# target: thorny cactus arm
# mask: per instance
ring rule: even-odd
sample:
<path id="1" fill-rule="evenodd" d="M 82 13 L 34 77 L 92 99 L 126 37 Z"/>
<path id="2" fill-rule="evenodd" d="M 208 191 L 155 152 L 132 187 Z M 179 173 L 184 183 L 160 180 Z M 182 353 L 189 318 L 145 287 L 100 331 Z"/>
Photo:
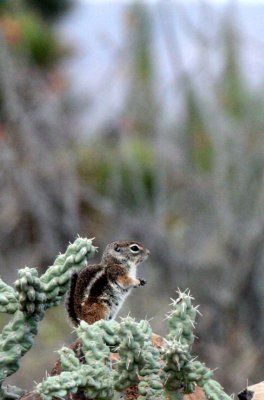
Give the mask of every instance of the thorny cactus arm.
<path id="1" fill-rule="evenodd" d="M 152 345 L 152 331 L 148 321 L 143 320 L 138 323 L 137 324 L 133 318 L 128 317 L 121 320 L 118 331 L 120 338 L 120 344 L 118 348 L 120 359 L 117 365 L 117 373 L 115 373 L 115 389 L 121 391 L 138 383 L 139 395 L 140 393 L 139 400 L 148 399 L 165 399 L 163 387 L 159 373 L 161 369 L 160 356 L 159 351 Z"/>
<path id="2" fill-rule="evenodd" d="M 164 391 L 163 384 L 160 375 L 161 368 L 160 355 L 159 351 L 153 346 L 152 341 L 150 336 L 147 336 L 145 340 L 143 350 L 141 355 L 143 363 L 143 368 L 139 369 L 139 373 L 142 378 L 138 386 L 140 395 L 138 400 L 142 400 L 144 399 L 149 400 L 153 399 L 162 400 L 166 398 Z"/>
<path id="3" fill-rule="evenodd" d="M 21 398 L 25 393 L 25 391 L 21 389 L 14 386 L 8 386 L 5 388 L 0 389 L 0 399 L 3 400 L 17 400 Z"/>
<path id="4" fill-rule="evenodd" d="M 81 365 L 79 360 L 75 355 L 74 351 L 71 349 L 67 347 L 62 347 L 62 349 L 58 351 L 58 355 L 59 354 L 62 367 L 63 370 L 68 371 L 74 371 L 78 369 Z"/>
<path id="5" fill-rule="evenodd" d="M 18 307 L 18 298 L 17 294 L 12 287 L 4 283 L 0 277 L 0 312 L 5 313 L 12 314 L 17 311 Z"/>
<path id="6" fill-rule="evenodd" d="M 146 337 L 151 335 L 151 331 L 150 327 L 146 323 L 145 325 L 141 324 L 141 326 L 135 322 L 133 318 L 128 317 L 123 319 L 120 323 L 118 332 L 120 339 L 120 344 L 118 348 L 120 359 L 117 365 L 117 372 L 115 375 L 115 386 L 116 390 L 121 391 L 125 389 L 138 383 L 138 378 L 139 370 L 141 359 L 141 353 L 144 345 L 144 341 Z"/>
<path id="7" fill-rule="evenodd" d="M 63 371 L 60 375 L 54 376 L 49 377 L 40 384 L 37 385 L 37 391 L 41 396 L 43 400 L 52 400 L 54 397 L 63 399 L 69 393 L 76 393 L 80 387 L 84 387 L 86 384 L 86 379 L 84 375 L 85 366 L 83 366 L 81 370 L 77 371 Z M 91 371 L 87 371 L 87 374 Z"/>
<path id="8" fill-rule="evenodd" d="M 101 320 L 96 323 L 98 327 L 100 327 L 101 328 L 104 342 L 108 345 L 112 352 L 116 352 L 118 347 L 120 344 L 119 327 L 119 323 L 118 323 L 114 320 L 109 321 L 103 320 Z"/>
<path id="9" fill-rule="evenodd" d="M 95 248 L 92 244 L 92 240 L 84 239 L 78 237 L 72 245 L 68 246 L 66 253 L 57 257 L 53 266 L 49 267 L 45 274 L 39 279 L 36 269 L 25 268 L 19 271 L 19 277 L 15 284 L 17 292 L 12 291 L 12 288 L 0 282 L 0 287 L 2 287 L 2 293 L 6 298 L 13 293 L 13 299 L 17 298 L 16 308 L 19 309 L 12 320 L 5 326 L 0 337 L 0 387 L 6 377 L 16 372 L 19 367 L 20 358 L 32 347 L 34 337 L 37 333 L 38 328 L 38 324 L 43 317 L 46 309 L 61 302 L 64 295 L 68 288 L 71 275 L 73 271 L 80 270 L 86 265 L 87 259 L 94 254 Z"/>
<path id="10" fill-rule="evenodd" d="M 113 398 L 113 381 L 111 372 L 110 357 L 110 348 L 104 343 L 102 329 L 96 323 L 92 326 L 88 325 L 85 321 L 81 321 L 80 325 L 77 329 L 78 338 L 82 339 L 86 363 L 91 368 L 92 374 L 92 378 L 87 383 L 84 392 L 88 398 L 109 399 Z"/>
<path id="11" fill-rule="evenodd" d="M 43 399 L 50 400 L 54 397 L 58 397 L 63 398 L 69 393 L 76 393 L 80 386 L 85 385 L 85 379 L 80 372 L 81 365 L 79 360 L 71 349 L 64 347 L 57 353 L 59 353 L 62 366 L 65 372 L 62 373 L 58 376 L 53 376 L 48 378 L 36 387 Z"/>
<path id="12" fill-rule="evenodd" d="M 169 333 L 167 337 L 168 340 L 175 340 L 181 342 L 182 345 L 187 345 L 190 352 L 195 338 L 193 331 L 195 325 L 195 321 L 196 315 L 198 311 L 198 307 L 194 307 L 192 304 L 193 297 L 191 297 L 189 292 L 182 292 L 178 289 L 178 297 L 176 300 L 172 299 L 171 307 L 172 306 L 170 311 L 167 315 L 168 322 L 169 328 Z"/>
<path id="13" fill-rule="evenodd" d="M 104 332 L 100 327 L 100 323 L 96 323 L 90 327 L 86 322 L 82 321 L 80 325 L 76 330 L 79 338 L 82 339 L 84 356 L 86 363 L 82 365 L 71 349 L 64 348 L 59 352 L 62 365 L 64 370 L 60 375 L 49 377 L 37 386 L 37 390 L 44 400 L 52 400 L 53 397 L 64 397 L 70 393 L 75 393 L 81 389 L 89 399 L 112 399 L 114 395 L 113 390 L 113 384 L 110 361 L 110 352 L 109 348 L 105 343 L 103 339 Z"/>
<path id="14" fill-rule="evenodd" d="M 30 268 L 26 267 L 18 271 L 18 279 L 15 283 L 15 286 L 18 293 L 19 305 L 19 310 L 29 315 L 33 315 L 33 314 L 41 316 L 43 315 L 46 307 L 46 301 L 47 299 L 44 290 L 44 286 L 41 282 L 38 276 L 38 271 L 34 268 Z"/>
<path id="15" fill-rule="evenodd" d="M 73 272 L 79 271 L 85 267 L 88 259 L 94 255 L 96 248 L 92 244 L 92 239 L 89 239 L 78 237 L 73 244 L 70 244 L 64 254 L 60 254 L 55 260 L 54 265 L 48 268 L 44 275 L 41 276 L 40 280 L 44 287 L 44 291 L 47 298 L 45 306 L 48 308 L 61 303 L 62 299 L 69 287 L 69 283 Z"/>
<path id="16" fill-rule="evenodd" d="M 197 360 L 192 360 L 184 366 L 186 377 L 186 379 L 189 383 L 193 382 L 197 384 L 204 389 L 205 394 L 208 400 L 230 400 L 230 398 L 223 390 L 222 386 L 216 381 L 212 379 L 214 373 L 204 365 L 204 364 Z"/>
<path id="17" fill-rule="evenodd" d="M 106 399 L 118 398 L 116 393 L 114 393 L 114 388 L 121 392 L 130 386 L 139 382 L 139 399 L 165 399 L 165 394 L 159 373 L 161 368 L 159 351 L 153 346 L 151 340 L 152 332 L 148 322 L 143 320 L 137 323 L 131 317 L 123 318 L 120 324 L 114 321 L 98 321 L 93 325 L 89 325 L 82 321 L 79 327 L 76 331 L 79 338 L 82 339 L 84 356 L 86 364 L 82 365 L 71 350 L 63 348 L 60 352 L 61 360 L 61 364 L 64 371 L 58 376 L 49 377 L 37 386 L 37 392 L 46 400 L 51 400 L 53 396 L 63 397 L 70 393 L 75 393 L 79 390 L 83 391 L 89 399 L 99 398 Z M 118 346 L 120 359 L 117 363 L 116 370 L 113 369 L 110 360 L 110 352 L 109 347 Z M 71 375 L 64 373 L 71 371 Z"/>
<path id="18" fill-rule="evenodd" d="M 191 382 L 185 380 L 184 371 L 184 366 L 191 358 L 191 350 L 194 340 L 194 336 L 193 331 L 197 309 L 192 306 L 192 297 L 187 292 L 180 292 L 178 289 L 178 298 L 172 301 L 171 305 L 172 307 L 170 311 L 167 315 L 169 330 L 169 334 L 167 335 L 168 345 L 164 352 L 164 359 L 166 363 L 164 369 L 165 375 L 163 376 L 166 387 L 168 391 L 172 391 L 179 390 L 184 384 L 186 392 L 193 392 L 196 386 Z"/>
<path id="19" fill-rule="evenodd" d="M 212 379 L 212 372 L 200 362 L 192 358 L 191 350 L 194 339 L 193 331 L 197 309 L 192 304 L 192 299 L 189 293 L 179 291 L 179 298 L 172 301 L 172 308 L 167 317 L 169 321 L 169 333 L 160 351 L 153 346 L 150 324 L 144 320 L 137 323 L 130 317 L 122 319 L 120 323 L 113 321 L 99 321 L 90 326 L 82 320 L 76 331 L 81 340 L 84 357 L 75 354 L 73 350 L 63 347 L 59 352 L 63 372 L 58 375 L 49 377 L 37 386 L 35 392 L 45 400 L 51 400 L 55 397 L 64 398 L 70 394 L 81 393 L 90 399 L 115 400 L 122 398 L 125 389 L 133 385 L 138 385 L 139 400 L 162 399 L 181 400 L 184 393 L 192 393 L 198 385 L 203 387 L 207 400 L 230 400 L 223 390 L 220 384 Z M 28 268 L 19 271 L 19 276 L 16 282 L 16 292 L 0 280 L 0 309 L 10 313 L 15 307 L 17 311 L 13 319 L 4 329 L 0 337 L 0 382 L 18 369 L 20 359 L 31 347 L 38 328 L 38 323 L 43 317 L 46 309 L 61 302 L 63 296 L 67 290 L 72 272 L 84 267 L 88 256 L 95 251 L 90 240 L 78 238 L 73 245 L 69 246 L 65 254 L 58 257 L 55 262 L 42 277 L 38 277 L 37 270 Z M 23 392 L 17 388 L 0 388 L 0 399 L 18 399 Z M 113 367 L 110 357 L 110 351 L 119 353 L 119 360 Z M 8 308 L 6 298 L 12 299 L 13 309 Z"/>
<path id="20" fill-rule="evenodd" d="M 184 393 L 192 393 L 195 389 L 196 385 L 203 387 L 207 400 L 231 400 L 231 397 L 226 394 L 220 384 L 212 379 L 213 374 L 211 370 L 206 367 L 201 362 L 193 360 L 190 352 L 194 339 L 193 329 L 195 324 L 195 319 L 197 312 L 197 307 L 192 306 L 192 298 L 188 292 L 182 292 L 178 291 L 179 296 L 177 300 L 173 300 L 172 305 L 172 309 L 167 316 L 169 323 L 168 346 L 164 354 L 164 358 L 166 362 L 164 369 L 166 374 L 165 381 L 165 386 L 168 391 L 173 391 L 178 390 L 182 387 Z"/>
<path id="21" fill-rule="evenodd" d="M 234 400 L 234 399 L 226 394 L 223 390 L 222 386 L 216 381 L 212 379 L 208 379 L 203 385 L 203 388 L 206 395 L 206 398 L 209 400 Z"/>
<path id="22" fill-rule="evenodd" d="M 161 359 L 159 350 L 152 345 L 152 333 L 149 323 L 143 320 L 137 323 L 130 317 L 122 319 L 120 323 L 113 321 L 99 321 L 92 325 L 88 325 L 83 320 L 76 331 L 78 336 L 82 341 L 85 362 L 78 360 L 73 351 L 63 348 L 60 353 L 63 372 L 58 376 L 49 377 L 37 386 L 37 392 L 46 400 L 52 400 L 53 396 L 61 397 L 80 391 L 86 394 L 88 399 L 111 399 L 116 398 L 117 392 L 121 392 L 130 387 L 138 384 L 139 400 L 161 399 L 179 400 L 183 399 L 183 393 L 193 393 L 197 385 L 203 387 L 207 400 L 231 400 L 218 383 L 212 379 L 213 373 L 200 362 L 193 359 L 190 353 L 194 338 L 193 331 L 197 309 L 193 307 L 189 293 L 179 293 L 179 298 L 172 303 L 172 309 L 168 316 L 169 322 L 169 333 L 165 345 L 161 351 L 163 355 Z M 109 357 L 110 347 L 112 351 L 118 351 L 120 358 L 113 369 Z"/>

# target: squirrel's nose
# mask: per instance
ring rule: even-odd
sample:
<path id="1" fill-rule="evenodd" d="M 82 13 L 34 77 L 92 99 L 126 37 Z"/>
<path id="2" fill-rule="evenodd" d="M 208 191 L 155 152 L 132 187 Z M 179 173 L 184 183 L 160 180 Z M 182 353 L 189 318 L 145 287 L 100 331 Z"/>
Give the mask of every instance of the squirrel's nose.
<path id="1" fill-rule="evenodd" d="M 148 249 L 146 249 L 146 254 L 149 255 L 150 255 L 150 250 Z"/>

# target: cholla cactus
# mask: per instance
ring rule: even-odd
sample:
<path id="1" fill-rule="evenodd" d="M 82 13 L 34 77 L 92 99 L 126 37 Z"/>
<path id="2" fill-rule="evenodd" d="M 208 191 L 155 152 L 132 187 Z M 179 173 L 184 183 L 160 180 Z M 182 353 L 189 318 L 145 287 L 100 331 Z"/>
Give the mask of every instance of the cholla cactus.
<path id="1" fill-rule="evenodd" d="M 163 356 L 166 362 L 164 369 L 165 375 L 165 388 L 170 392 L 177 390 L 183 393 L 192 393 L 197 385 L 202 387 L 208 400 L 227 400 L 231 398 L 223 391 L 223 389 L 220 384 L 212 379 L 213 374 L 211 370 L 206 367 L 202 362 L 192 359 L 191 351 L 194 340 L 193 330 L 195 325 L 195 318 L 199 308 L 192 305 L 193 299 L 188 291 L 182 292 L 178 289 L 178 298 L 172 301 L 172 308 L 167 316 L 169 323 L 168 345 Z"/>
<path id="2" fill-rule="evenodd" d="M 132 385 L 139 384 L 140 399 L 165 399 L 165 395 L 163 385 L 159 373 L 161 369 L 160 356 L 159 351 L 153 346 L 151 341 L 152 333 L 149 323 L 143 320 L 136 324 L 134 319 L 127 317 L 122 320 L 119 324 L 113 321 L 101 321 L 97 322 L 93 325 L 89 325 L 82 320 L 80 327 L 76 331 L 79 338 L 82 339 L 84 356 L 86 361 L 86 365 L 81 365 L 78 359 L 74 354 L 72 350 L 63 348 L 59 353 L 62 367 L 65 370 L 60 375 L 49 377 L 37 386 L 37 390 L 45 400 L 52 400 L 53 397 L 63 397 L 71 393 L 76 393 L 79 389 L 86 394 L 88 399 L 112 399 L 115 395 L 114 390 L 121 392 Z M 109 336 L 116 339 L 110 341 L 110 347 L 114 346 L 119 353 L 120 359 L 117 363 L 115 370 L 112 367 L 109 356 Z M 108 346 L 105 340 L 107 336 Z"/>
<path id="3" fill-rule="evenodd" d="M 5 313 L 12 314 L 16 312 L 18 307 L 17 308 L 18 300 L 18 295 L 13 288 L 4 283 L 0 277 L 0 312 Z"/>
<path id="4" fill-rule="evenodd" d="M 144 345 L 144 341 L 148 339 L 152 333 L 149 325 L 142 320 L 138 325 L 132 318 L 128 317 L 121 321 L 118 327 L 118 331 L 120 339 L 120 343 L 118 350 L 120 357 L 120 361 L 118 362 L 115 386 L 117 390 L 123 390 L 138 383 L 138 378 L 139 370 L 142 364 L 142 352 Z"/>
<path id="5" fill-rule="evenodd" d="M 32 346 L 34 338 L 38 331 L 38 324 L 43 317 L 46 309 L 60 303 L 69 286 L 70 279 L 73 272 L 82 269 L 86 264 L 89 257 L 93 255 L 96 249 L 92 244 L 92 240 L 85 239 L 78 237 L 73 244 L 69 245 L 65 254 L 59 255 L 52 266 L 48 268 L 46 272 L 43 276 L 39 277 L 36 269 L 27 267 L 19 271 L 18 275 L 18 279 L 15 283 L 16 291 L 1 280 L 0 281 L 0 311 L 8 313 L 15 313 L 14 317 L 4 328 L 0 336 L 0 397 L 5 398 L 11 398 L 12 389 L 8 390 L 2 388 L 3 381 L 8 376 L 16 372 L 19 367 L 19 362 L 21 358 Z"/>
<path id="6" fill-rule="evenodd" d="M 162 400 L 166 398 L 160 373 L 161 369 L 161 364 L 159 351 L 153 345 L 150 337 L 148 337 L 144 344 L 142 355 L 142 361 L 143 367 L 140 368 L 139 373 L 141 377 L 138 387 L 140 395 L 139 400 L 147 399 L 149 400 L 153 399 Z"/>
<path id="7" fill-rule="evenodd" d="M 65 397 L 71 393 L 81 392 L 86 394 L 88 399 L 116 399 L 118 392 L 124 396 L 125 389 L 134 385 L 138 385 L 138 400 L 161 399 L 182 399 L 184 393 L 193 393 L 197 385 L 202 387 L 208 400 L 227 400 L 231 399 L 223 390 L 219 383 L 212 379 L 213 372 L 200 362 L 192 358 L 191 350 L 194 339 L 193 331 L 197 309 L 192 304 L 192 298 L 189 293 L 179 291 L 177 300 L 173 300 L 172 308 L 167 317 L 169 321 L 169 333 L 162 348 L 158 349 L 152 344 L 152 332 L 148 321 L 143 320 L 138 323 L 130 317 L 121 319 L 120 323 L 113 321 L 100 321 L 88 326 L 83 320 L 76 332 L 83 344 L 83 351 L 86 364 L 81 366 L 78 359 L 71 350 L 64 349 L 60 352 L 61 358 L 61 364 L 64 371 L 58 376 L 49 377 L 42 383 L 37 386 L 37 392 L 46 400 L 52 400 L 53 396 Z M 118 352 L 119 358 L 115 365 L 111 364 L 109 356 L 110 347 L 112 352 Z"/>
<path id="8" fill-rule="evenodd" d="M 193 332 L 197 310 L 192 304 L 192 298 L 189 293 L 178 291 L 178 298 L 172 301 L 171 309 L 167 316 L 169 327 L 169 333 L 158 348 L 153 345 L 153 335 L 149 322 L 144 320 L 137 322 L 131 317 L 123 318 L 119 323 L 115 321 L 99 321 L 92 325 L 82 321 L 76 331 L 81 347 L 80 352 L 64 347 L 59 352 L 61 372 L 54 376 L 49 376 L 36 386 L 34 393 L 46 400 L 57 398 L 72 398 L 73 394 L 80 394 L 80 398 L 107 400 L 126 398 L 126 391 L 134 387 L 137 393 L 134 398 L 141 400 L 181 400 L 185 393 L 192 393 L 197 385 L 202 387 L 208 400 L 230 400 L 218 382 L 212 380 L 212 372 L 199 361 L 193 359 L 191 352 L 194 339 Z M 31 347 L 38 330 L 38 325 L 47 309 L 60 303 L 68 288 L 72 273 L 81 269 L 86 265 L 87 259 L 96 252 L 91 240 L 77 238 L 75 242 L 68 247 L 66 253 L 57 257 L 53 266 L 49 267 L 45 274 L 39 277 L 36 269 L 27 267 L 19 271 L 14 289 L 0 280 L 0 311 L 16 315 L 4 328 L 0 337 L 0 399 L 19 399 L 23 393 L 21 389 L 13 387 L 1 387 L 6 377 L 17 371 L 20 359 Z M 114 361 L 112 353 L 116 353 Z"/>

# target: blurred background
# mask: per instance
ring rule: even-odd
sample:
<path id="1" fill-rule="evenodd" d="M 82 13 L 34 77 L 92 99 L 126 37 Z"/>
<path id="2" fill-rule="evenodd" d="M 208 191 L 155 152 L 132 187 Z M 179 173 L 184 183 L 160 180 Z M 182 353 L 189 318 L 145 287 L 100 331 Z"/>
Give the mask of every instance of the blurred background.
<path id="1" fill-rule="evenodd" d="M 155 333 L 166 335 L 165 313 L 177 287 L 190 289 L 203 315 L 198 320 L 194 352 L 213 369 L 217 368 L 215 375 L 229 393 L 239 391 L 247 385 L 263 380 L 264 288 L 264 52 L 263 28 L 264 24 L 264 3 L 251 1 L 222 2 L 204 1 L 107 2 L 67 0 L 0 0 L 0 270 L 2 278 L 11 285 L 16 278 L 17 270 L 27 265 L 44 271 L 78 234 L 94 238 L 100 255 L 105 245 L 113 240 L 131 238 L 141 241 L 151 250 L 151 257 L 141 268 L 140 275 L 148 280 L 148 285 L 131 295 L 121 313 L 125 316 L 130 310 L 135 319 L 150 318 Z M 33 348 L 23 359 L 21 370 L 8 380 L 24 388 L 30 388 L 50 370 L 57 356 L 55 350 L 75 339 L 62 306 L 48 311 Z M 9 320 L 4 314 L 0 320 L 0 328 Z"/>

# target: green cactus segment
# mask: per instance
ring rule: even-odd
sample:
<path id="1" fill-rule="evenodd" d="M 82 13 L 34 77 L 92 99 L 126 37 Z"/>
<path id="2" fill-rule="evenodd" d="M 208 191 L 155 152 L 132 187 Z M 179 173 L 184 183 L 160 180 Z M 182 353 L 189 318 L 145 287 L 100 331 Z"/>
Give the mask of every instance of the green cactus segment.
<path id="1" fill-rule="evenodd" d="M 145 341 L 141 356 L 144 363 L 144 367 L 139 370 L 139 373 L 142 378 L 138 386 L 139 391 L 140 395 L 138 400 L 148 400 L 155 399 L 159 400 L 166 399 L 165 395 L 162 381 L 160 375 L 161 368 L 160 355 L 158 349 L 153 346 L 150 336 L 149 335 Z"/>
<path id="2" fill-rule="evenodd" d="M 176 391 L 184 387 L 189 392 L 193 392 L 195 388 L 193 385 L 187 389 L 186 386 L 188 383 L 185 378 L 184 370 L 185 364 L 192 358 L 188 350 L 188 345 L 183 345 L 176 340 L 172 341 L 168 341 L 166 350 L 164 351 L 163 356 L 165 361 L 165 365 L 163 369 L 163 375 L 162 375 L 166 389 L 170 391 Z"/>
<path id="3" fill-rule="evenodd" d="M 67 347 L 62 347 L 62 349 L 58 351 L 60 358 L 62 369 L 66 371 L 72 371 L 79 370 L 77 369 L 81 367 L 80 362 L 78 358 L 75 355 L 74 351 Z"/>
<path id="4" fill-rule="evenodd" d="M 18 307 L 18 298 L 17 294 L 12 287 L 4 283 L 2 279 L 0 277 L 0 312 L 11 314 L 15 313 L 17 311 Z"/>
<path id="5" fill-rule="evenodd" d="M 100 327 L 102 331 L 103 339 L 106 345 L 110 348 L 112 352 L 116 352 L 118 347 L 120 344 L 120 337 L 118 333 L 119 327 L 119 323 L 113 320 L 109 321 L 103 320 L 101 320 L 96 323 L 98 327 Z"/>
<path id="6" fill-rule="evenodd" d="M 197 385 L 203 388 L 208 400 L 232 400 L 223 390 L 220 384 L 212 379 L 213 372 L 199 361 L 192 359 L 191 350 L 194 339 L 193 331 L 195 324 L 195 319 L 197 312 L 197 308 L 192 305 L 192 298 L 188 292 L 182 292 L 178 291 L 179 296 L 178 299 L 172 301 L 172 309 L 167 316 L 169 323 L 169 330 L 167 346 L 163 354 L 163 358 L 166 363 L 163 370 L 163 378 L 166 389 L 170 393 L 174 392 L 193 393 Z"/>
<path id="7" fill-rule="evenodd" d="M 121 391 L 138 383 L 139 379 L 139 369 L 143 367 L 142 360 L 142 350 L 144 346 L 144 342 L 151 336 L 151 329 L 147 321 L 141 321 L 137 324 L 131 317 L 123 318 L 120 324 L 118 333 L 120 338 L 120 344 L 118 348 L 120 359 L 117 366 L 117 372 L 115 375 L 115 386 L 116 390 Z"/>
<path id="8" fill-rule="evenodd" d="M 132 318 L 128 317 L 122 320 L 120 324 L 114 321 L 99 321 L 92 325 L 88 325 L 86 322 L 82 321 L 76 331 L 83 344 L 82 348 L 86 364 L 81 364 L 75 355 L 73 351 L 64 347 L 59 353 L 62 365 L 64 371 L 57 377 L 49 377 L 42 383 L 37 386 L 37 390 L 45 400 L 50 400 L 54 397 L 63 397 L 70 393 L 76 393 L 80 388 L 89 399 L 111 399 L 115 396 L 114 389 L 121 392 L 128 387 L 139 382 L 140 375 L 139 391 L 140 395 L 139 399 L 165 399 L 163 387 L 159 374 L 161 368 L 159 351 L 153 346 L 151 341 L 152 331 L 147 321 L 141 321 L 137 324 Z M 113 371 L 110 359 L 110 347 L 118 345 L 120 360 L 117 364 L 117 370 Z M 65 373 L 71 372 L 71 375 Z"/>
<path id="9" fill-rule="evenodd" d="M 103 332 L 98 323 L 89 326 L 85 321 L 81 321 L 80 325 L 77 329 L 77 334 L 83 343 L 83 351 L 87 365 L 91 370 L 90 374 L 92 374 L 93 379 L 87 382 L 84 392 L 88 398 L 111 399 L 113 396 L 113 380 L 111 371 L 110 356 L 110 350 L 103 340 Z"/>
<path id="10" fill-rule="evenodd" d="M 25 394 L 25 390 L 23 390 L 17 387 L 13 386 L 9 386 L 5 387 L 4 386 L 1 390 L 0 388 L 0 399 L 3 400 L 16 400 L 20 399 L 21 396 Z"/>
<path id="11" fill-rule="evenodd" d="M 89 325 L 82 320 L 77 330 L 78 337 L 82 339 L 84 356 L 87 364 L 81 364 L 79 360 L 75 355 L 73 351 L 64 347 L 59 352 L 63 370 L 65 370 L 60 375 L 49 377 L 37 386 L 37 390 L 44 400 L 52 400 L 53 397 L 64 397 L 71 393 L 75 393 L 81 389 L 89 399 L 112 399 L 114 395 L 113 390 L 113 383 L 110 359 L 110 352 L 109 348 L 105 343 L 103 339 L 104 332 L 100 327 L 100 322 L 93 325 Z"/>
<path id="12" fill-rule="evenodd" d="M 39 278 L 36 269 L 27 267 L 19 271 L 18 275 L 18 279 L 15 283 L 17 292 L 1 281 L 0 282 L 0 307 L 6 307 L 6 311 L 11 312 L 12 308 L 6 304 L 6 299 L 10 298 L 14 308 L 19 309 L 16 313 L 13 318 L 4 328 L 0 337 L 0 386 L 5 378 L 18 370 L 20 358 L 32 347 L 34 337 L 37 333 L 38 329 L 38 323 L 43 319 L 45 310 L 50 307 L 60 303 L 69 286 L 70 279 L 73 271 L 81 270 L 87 264 L 87 259 L 93 255 L 96 249 L 92 244 L 92 240 L 85 239 L 78 237 L 72 245 L 68 246 L 66 253 L 57 257 L 53 266 L 49 267 L 45 274 Z"/>
<path id="13" fill-rule="evenodd" d="M 32 347 L 33 343 L 33 339 L 37 332 L 39 318 L 36 316 L 34 317 L 25 315 L 24 313 L 17 311 L 12 321 L 9 322 L 4 328 L 0 337 L 0 385 L 6 377 L 13 374 L 18 370 L 20 358 Z"/>
<path id="14" fill-rule="evenodd" d="M 200 361 L 194 360 L 190 360 L 189 362 L 184 365 L 184 369 L 185 379 L 188 383 L 192 383 L 197 384 L 202 387 L 212 378 L 213 374 L 213 372 L 209 369 L 202 363 Z"/>
<path id="15" fill-rule="evenodd" d="M 64 398 L 70 393 L 76 393 L 79 387 L 85 386 L 86 380 L 81 371 L 75 371 L 67 372 L 69 371 L 64 371 L 59 375 L 49 377 L 41 383 L 37 385 L 36 390 L 41 396 L 44 400 L 52 400 L 53 397 Z"/>
<path id="16" fill-rule="evenodd" d="M 161 368 L 159 351 L 152 345 L 152 331 L 148 322 L 143 320 L 138 323 L 137 324 L 133 318 L 128 317 L 121 320 L 118 331 L 120 340 L 120 344 L 118 348 L 120 359 L 117 366 L 117 372 L 115 375 L 115 386 L 116 390 L 121 391 L 138 383 L 139 393 L 140 394 L 139 399 L 163 399 L 163 385 L 159 373 Z"/>
<path id="17" fill-rule="evenodd" d="M 192 298 L 188 291 L 182 292 L 178 289 L 178 298 L 171 303 L 172 308 L 167 315 L 169 329 L 169 333 L 167 337 L 168 343 L 166 350 L 164 352 L 163 357 L 166 363 L 164 367 L 164 373 L 163 377 L 165 384 L 167 390 L 172 391 L 178 390 L 183 387 L 186 394 L 195 391 L 195 384 L 186 379 L 184 367 L 191 359 L 191 350 L 194 340 L 194 336 L 193 332 L 197 310 L 192 304 Z"/>
<path id="18" fill-rule="evenodd" d="M 15 286 L 18 293 L 19 305 L 19 309 L 25 313 L 31 315 L 35 313 L 43 315 L 45 310 L 46 296 L 44 292 L 44 286 L 41 282 L 38 276 L 38 271 L 34 268 L 30 268 L 26 267 L 18 271 L 18 278 L 15 283 Z"/>
<path id="19" fill-rule="evenodd" d="M 212 379 L 209 379 L 203 386 L 204 391 L 207 399 L 210 400 L 233 400 L 233 398 L 227 395 L 224 391 L 221 385 L 216 381 Z"/>
<path id="20" fill-rule="evenodd" d="M 197 307 L 192 306 L 192 298 L 189 291 L 182 292 L 178 289 L 178 297 L 175 301 L 173 298 L 171 304 L 172 308 L 167 315 L 168 322 L 169 328 L 169 333 L 167 337 L 168 340 L 179 341 L 183 345 L 188 345 L 190 352 L 195 338 L 193 331 L 195 324 L 195 320 L 197 312 Z"/>
<path id="21" fill-rule="evenodd" d="M 41 282 L 44 286 L 44 291 L 47 298 L 46 304 L 46 308 L 52 307 L 61 303 L 63 297 L 68 290 L 71 277 L 73 272 L 79 271 L 85 267 L 88 259 L 94 255 L 96 248 L 92 244 L 92 239 L 78 237 L 73 244 L 69 245 L 65 253 L 60 255 L 56 258 L 53 266 L 49 267 L 45 273 L 40 279 Z"/>
<path id="22" fill-rule="evenodd" d="M 63 297 L 68 289 L 71 276 L 74 271 L 78 271 L 85 267 L 87 262 L 87 258 L 92 256 L 96 250 L 94 246 L 92 246 L 92 240 L 84 239 L 78 237 L 74 243 L 68 246 L 66 253 L 57 257 L 53 266 L 49 267 L 45 274 L 39 278 L 37 270 L 34 268 L 26 268 L 19 270 L 18 279 L 15 284 L 18 293 L 19 303 L 19 309 L 28 314 L 43 313 L 46 309 L 61 303 Z"/>

